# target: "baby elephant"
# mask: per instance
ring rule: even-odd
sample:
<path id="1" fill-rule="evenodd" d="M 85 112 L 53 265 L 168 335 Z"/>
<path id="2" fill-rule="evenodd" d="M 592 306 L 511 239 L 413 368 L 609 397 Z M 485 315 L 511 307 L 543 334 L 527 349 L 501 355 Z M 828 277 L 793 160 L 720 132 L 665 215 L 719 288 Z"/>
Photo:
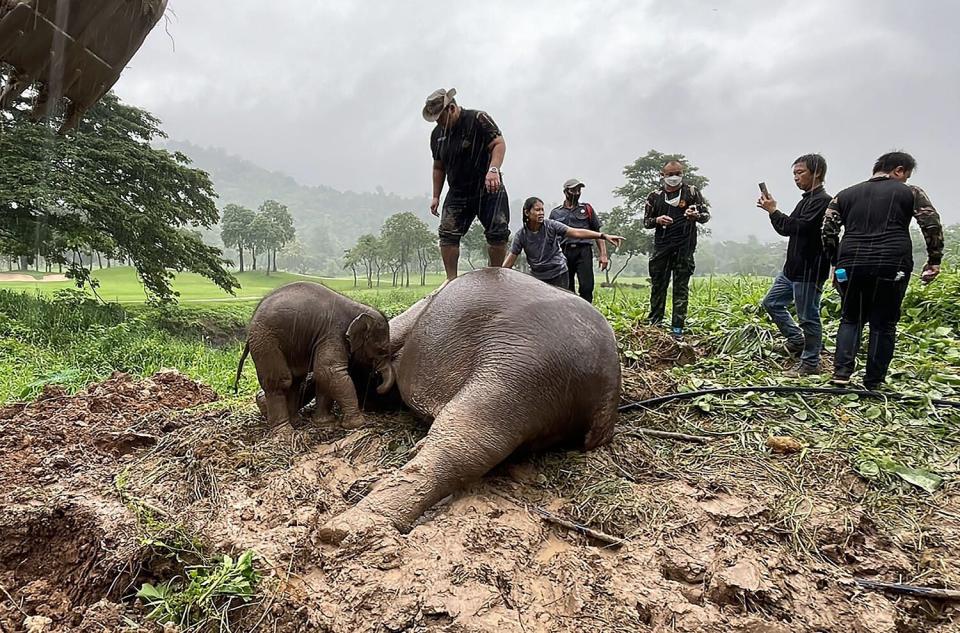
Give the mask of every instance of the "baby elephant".
<path id="1" fill-rule="evenodd" d="M 358 405 L 355 387 L 347 369 L 351 362 L 378 371 L 383 380 L 377 391 L 382 394 L 390 391 L 394 383 L 388 321 L 378 311 L 347 298 L 319 284 L 310 282 L 295 282 L 276 289 L 260 302 L 249 323 L 246 344 L 237 371 L 235 390 L 248 352 L 255 363 L 259 383 L 263 391 L 261 407 L 271 426 L 283 425 L 295 420 L 301 407 L 307 376 L 312 371 L 316 396 L 315 421 L 324 422 L 331 420 L 330 406 L 336 400 L 343 414 L 342 425 L 347 428 L 358 428 L 365 421 Z"/>

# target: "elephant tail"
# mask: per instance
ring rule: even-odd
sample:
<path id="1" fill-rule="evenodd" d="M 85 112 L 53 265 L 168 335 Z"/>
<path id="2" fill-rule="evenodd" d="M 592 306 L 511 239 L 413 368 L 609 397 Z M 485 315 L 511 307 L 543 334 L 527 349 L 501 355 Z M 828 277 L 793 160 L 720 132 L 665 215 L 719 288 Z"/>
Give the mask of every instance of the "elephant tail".
<path id="1" fill-rule="evenodd" d="M 246 358 L 249 352 L 249 343 L 246 343 L 243 350 L 238 366 L 235 378 L 234 387 L 233 385 L 234 394 L 238 394 L 238 387 L 240 378 L 242 373 L 242 369 Z"/>

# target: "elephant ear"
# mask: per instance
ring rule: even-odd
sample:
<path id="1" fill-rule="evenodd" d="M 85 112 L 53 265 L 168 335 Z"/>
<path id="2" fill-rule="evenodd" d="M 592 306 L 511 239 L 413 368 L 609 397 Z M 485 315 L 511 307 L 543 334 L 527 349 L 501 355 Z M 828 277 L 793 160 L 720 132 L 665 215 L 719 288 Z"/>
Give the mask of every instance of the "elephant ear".
<path id="1" fill-rule="evenodd" d="M 361 313 L 349 325 L 346 332 L 346 336 L 350 349 L 351 355 L 356 354 L 367 345 L 376 328 L 376 323 L 374 318 L 365 313 Z"/>

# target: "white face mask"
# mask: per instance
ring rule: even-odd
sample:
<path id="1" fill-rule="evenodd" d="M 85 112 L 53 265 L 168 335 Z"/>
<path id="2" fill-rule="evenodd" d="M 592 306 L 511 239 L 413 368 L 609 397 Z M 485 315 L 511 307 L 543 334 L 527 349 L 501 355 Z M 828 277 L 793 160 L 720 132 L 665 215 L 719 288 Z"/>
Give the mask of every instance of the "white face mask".
<path id="1" fill-rule="evenodd" d="M 682 183 L 683 177 L 681 176 L 669 176 L 664 178 L 665 184 L 670 187 L 674 187 L 678 186 Z"/>

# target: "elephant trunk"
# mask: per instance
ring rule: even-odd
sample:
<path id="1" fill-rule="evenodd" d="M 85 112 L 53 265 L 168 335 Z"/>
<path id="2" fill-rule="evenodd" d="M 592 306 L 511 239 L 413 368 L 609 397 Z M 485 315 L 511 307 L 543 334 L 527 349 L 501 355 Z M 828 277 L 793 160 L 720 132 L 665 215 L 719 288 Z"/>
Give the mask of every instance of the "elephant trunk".
<path id="1" fill-rule="evenodd" d="M 377 369 L 381 376 L 382 380 L 381 384 L 377 387 L 376 392 L 381 395 L 388 393 L 393 388 L 395 381 L 394 368 L 392 362 L 388 360 L 383 362 Z"/>

